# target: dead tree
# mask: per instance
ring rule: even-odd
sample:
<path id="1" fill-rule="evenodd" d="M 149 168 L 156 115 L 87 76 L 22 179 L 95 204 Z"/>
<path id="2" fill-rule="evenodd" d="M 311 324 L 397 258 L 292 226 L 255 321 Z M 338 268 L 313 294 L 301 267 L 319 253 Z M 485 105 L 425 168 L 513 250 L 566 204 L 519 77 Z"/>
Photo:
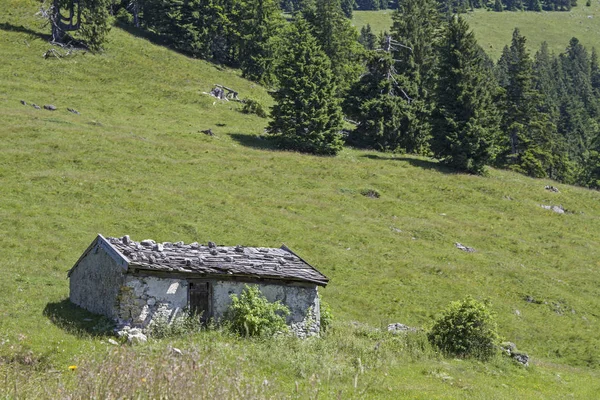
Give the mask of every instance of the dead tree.
<path id="1" fill-rule="evenodd" d="M 387 81 L 394 81 L 394 86 L 398 88 L 406 99 L 409 104 L 413 100 L 398 83 L 394 76 L 397 73 L 394 66 L 394 62 L 401 61 L 392 58 L 392 61 L 386 75 Z M 394 40 L 391 35 L 387 35 L 384 39 L 383 47 L 376 50 L 377 51 L 383 51 L 387 53 L 397 50 L 395 46 L 397 46 L 408 49 L 412 52 L 412 48 L 402 44 Z M 393 89 L 390 91 L 390 95 L 394 96 Z"/>
<path id="2" fill-rule="evenodd" d="M 80 0 L 70 0 L 66 7 L 67 16 L 63 15 L 61 11 L 61 0 L 52 0 L 52 4 L 48 9 L 43 4 L 40 8 L 39 14 L 51 24 L 51 42 L 56 43 L 62 43 L 69 31 L 70 32 L 79 30 L 81 26 L 81 17 L 82 9 L 80 4 Z"/>

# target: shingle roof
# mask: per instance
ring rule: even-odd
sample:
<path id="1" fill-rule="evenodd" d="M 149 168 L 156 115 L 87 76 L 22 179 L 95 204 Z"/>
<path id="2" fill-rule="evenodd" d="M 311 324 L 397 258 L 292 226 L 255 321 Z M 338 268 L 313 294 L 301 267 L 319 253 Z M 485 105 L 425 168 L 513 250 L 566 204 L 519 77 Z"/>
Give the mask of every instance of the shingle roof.
<path id="1" fill-rule="evenodd" d="M 323 286 L 327 285 L 328 278 L 315 269 L 285 246 L 280 248 L 246 247 L 238 246 L 232 247 L 218 246 L 211 242 L 206 245 L 195 243 L 172 242 L 158 243 L 150 239 L 139 242 L 132 241 L 127 235 L 121 238 L 106 238 L 105 240 L 126 259 L 129 268 L 157 271 L 170 271 L 215 276 L 221 275 L 238 276 L 250 276 L 260 278 L 280 279 L 311 282 Z"/>

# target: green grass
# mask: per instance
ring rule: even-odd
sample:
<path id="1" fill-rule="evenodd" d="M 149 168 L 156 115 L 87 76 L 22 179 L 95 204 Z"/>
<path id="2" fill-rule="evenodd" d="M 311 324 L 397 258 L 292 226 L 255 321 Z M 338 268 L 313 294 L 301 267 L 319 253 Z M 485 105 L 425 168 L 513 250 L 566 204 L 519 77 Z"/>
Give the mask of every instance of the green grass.
<path id="1" fill-rule="evenodd" d="M 548 42 L 550 50 L 557 54 L 564 51 L 572 37 L 576 37 L 591 51 L 592 46 L 600 51 L 600 1 L 595 0 L 589 8 L 582 4 L 574 8 L 569 12 L 495 12 L 478 9 L 466 14 L 466 19 L 473 30 L 479 43 L 493 59 L 497 59 L 501 54 L 503 47 L 510 44 L 514 28 L 518 27 L 528 41 L 528 47 L 533 55 L 538 49 L 543 41 Z M 369 22 L 374 32 L 389 31 L 392 24 L 392 18 L 393 10 L 385 10 L 381 11 L 354 11 L 353 24 L 359 28 Z"/>
<path id="2" fill-rule="evenodd" d="M 294 396 L 297 381 L 301 398 L 319 391 L 330 397 L 341 391 L 349 397 L 503 397 L 592 397 L 599 389 L 600 268 L 600 193 L 559 184 L 560 193 L 546 192 L 544 185 L 556 183 L 492 169 L 487 177 L 454 174 L 428 159 L 346 149 L 335 159 L 275 151 L 260 137 L 267 120 L 239 113 L 239 103 L 219 102 L 204 94 L 219 82 L 267 105 L 272 104 L 265 89 L 242 79 L 237 72 L 185 57 L 116 27 L 103 55 L 81 54 L 63 59 L 41 57 L 51 46 L 40 37 L 40 22 L 34 18 L 37 1 L 0 0 L 0 78 L 0 294 L 0 377 L 0 396 L 61 397 L 70 391 L 86 398 L 82 383 L 103 365 L 122 365 L 133 359 L 140 365 L 169 365 L 168 339 L 132 350 L 117 350 L 106 344 L 105 322 L 69 307 L 66 272 L 97 234 L 167 241 L 214 241 L 226 245 L 279 246 L 284 242 L 331 278 L 331 283 L 322 293 L 339 321 L 333 334 L 322 341 L 246 341 L 211 332 L 172 342 L 186 351 L 215 359 L 215 368 L 205 374 L 232 389 L 240 382 L 251 386 L 247 394 L 262 397 Z M 532 367 L 526 370 L 499 358 L 491 364 L 439 358 L 421 338 L 401 340 L 351 324 L 351 320 L 378 327 L 394 322 L 423 327 L 449 302 L 470 294 L 479 299 L 490 298 L 498 315 L 500 334 L 531 355 Z M 21 105 L 18 100 L 55 105 L 60 109 L 51 112 Z M 571 212 L 561 216 L 539 207 L 543 204 L 561 204 Z M 453 247 L 456 241 L 475 248 L 476 253 L 464 253 Z M 380 199 L 360 195 L 364 190 L 377 190 Z M 198 132 L 211 127 L 216 136 L 210 137 Z M 66 369 L 72 363 L 80 366 L 75 375 Z M 264 392 L 260 386 L 265 378 L 272 383 Z M 65 107 L 76 108 L 82 115 L 70 114 Z M 539 304 L 525 301 L 527 295 L 539 300 Z M 165 393 L 163 385 L 148 393 Z M 142 379 L 137 369 L 129 376 Z"/>

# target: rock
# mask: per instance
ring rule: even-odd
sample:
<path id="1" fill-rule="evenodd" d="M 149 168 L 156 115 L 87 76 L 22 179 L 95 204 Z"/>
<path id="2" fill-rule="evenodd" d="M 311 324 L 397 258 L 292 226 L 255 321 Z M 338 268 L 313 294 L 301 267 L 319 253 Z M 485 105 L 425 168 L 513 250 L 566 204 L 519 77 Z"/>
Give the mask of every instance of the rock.
<path id="1" fill-rule="evenodd" d="M 50 111 L 54 111 L 57 110 L 57 107 L 51 104 L 47 105 L 44 105 L 43 108 Z"/>
<path id="2" fill-rule="evenodd" d="M 393 232 L 401 233 L 402 231 L 402 230 L 398 228 L 391 226 L 393 227 L 390 227 Z"/>
<path id="3" fill-rule="evenodd" d="M 390 333 L 394 334 L 410 332 L 416 332 L 417 328 L 407 326 L 401 323 L 393 323 L 388 325 L 387 329 Z"/>
<path id="4" fill-rule="evenodd" d="M 39 110 L 41 109 L 41 107 L 35 104 L 32 104 L 32 107 Z"/>
<path id="5" fill-rule="evenodd" d="M 465 246 L 460 243 L 456 242 L 454 246 L 461 250 L 467 252 L 475 252 L 475 249 L 471 247 Z"/>
<path id="6" fill-rule="evenodd" d="M 553 211 L 554 212 L 560 214 L 564 214 L 565 212 L 564 208 L 560 205 L 559 206 L 541 205 L 542 208 Z"/>
<path id="7" fill-rule="evenodd" d="M 516 350 L 516 344 L 511 342 L 504 342 L 500 344 L 500 347 L 506 354 L 511 355 L 512 352 Z"/>
<path id="8" fill-rule="evenodd" d="M 156 243 L 153 247 L 153 251 L 155 251 L 162 252 L 164 249 L 164 247 L 162 243 Z"/>
<path id="9" fill-rule="evenodd" d="M 140 242 L 141 245 L 146 247 L 150 247 L 154 246 L 155 242 L 156 241 L 149 239 L 147 239 Z"/>
<path id="10" fill-rule="evenodd" d="M 527 367 L 528 365 L 529 358 L 527 354 L 526 353 L 518 352 L 512 352 L 511 354 L 511 358 L 515 359 L 514 360 Z"/>
<path id="11" fill-rule="evenodd" d="M 205 134 L 209 136 L 214 136 L 214 134 L 211 129 L 206 129 L 208 130 L 201 130 L 200 132 Z"/>
<path id="12" fill-rule="evenodd" d="M 111 338 L 109 338 L 108 341 L 109 344 L 116 345 L 118 346 L 119 344 L 118 342 Z"/>
<path id="13" fill-rule="evenodd" d="M 181 350 L 177 348 L 173 347 L 171 350 L 173 354 L 181 356 L 183 354 Z"/>
<path id="14" fill-rule="evenodd" d="M 67 108 L 68 111 L 77 115 L 80 115 L 80 113 L 76 110 L 72 108 Z"/>
<path id="15" fill-rule="evenodd" d="M 518 351 L 515 343 L 509 342 L 503 342 L 500 346 L 501 350 L 507 355 L 517 362 L 525 366 L 528 366 L 529 357 L 526 353 Z"/>
<path id="16" fill-rule="evenodd" d="M 20 100 L 20 103 L 23 105 L 27 105 L 27 102 L 24 100 Z"/>
<path id="17" fill-rule="evenodd" d="M 545 188 L 547 190 L 555 193 L 559 193 L 559 192 L 558 188 L 554 187 L 555 186 L 546 185 Z"/>
<path id="18" fill-rule="evenodd" d="M 128 343 L 133 344 L 143 343 L 147 342 L 147 336 L 140 331 L 133 334 L 128 334 L 127 339 Z"/>
<path id="19" fill-rule="evenodd" d="M 208 247 L 211 248 L 216 248 L 216 244 L 213 242 L 209 241 L 208 243 Z"/>
<path id="20" fill-rule="evenodd" d="M 149 298 L 146 303 L 147 303 L 148 306 L 154 306 L 156 303 L 156 299 L 154 298 Z"/>
<path id="21" fill-rule="evenodd" d="M 123 244 L 128 245 L 131 243 L 131 239 L 130 239 L 129 235 L 124 235 L 126 236 L 123 236 L 122 240 Z"/>

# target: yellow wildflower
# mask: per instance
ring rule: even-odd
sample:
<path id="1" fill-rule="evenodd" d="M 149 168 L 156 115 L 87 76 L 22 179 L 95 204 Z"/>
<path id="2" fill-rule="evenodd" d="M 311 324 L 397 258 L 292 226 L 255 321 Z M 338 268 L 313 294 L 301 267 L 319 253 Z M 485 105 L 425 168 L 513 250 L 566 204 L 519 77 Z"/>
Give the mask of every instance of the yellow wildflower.
<path id="1" fill-rule="evenodd" d="M 67 368 L 72 371 L 73 371 L 77 369 L 77 366 L 75 365 L 71 365 Z"/>

